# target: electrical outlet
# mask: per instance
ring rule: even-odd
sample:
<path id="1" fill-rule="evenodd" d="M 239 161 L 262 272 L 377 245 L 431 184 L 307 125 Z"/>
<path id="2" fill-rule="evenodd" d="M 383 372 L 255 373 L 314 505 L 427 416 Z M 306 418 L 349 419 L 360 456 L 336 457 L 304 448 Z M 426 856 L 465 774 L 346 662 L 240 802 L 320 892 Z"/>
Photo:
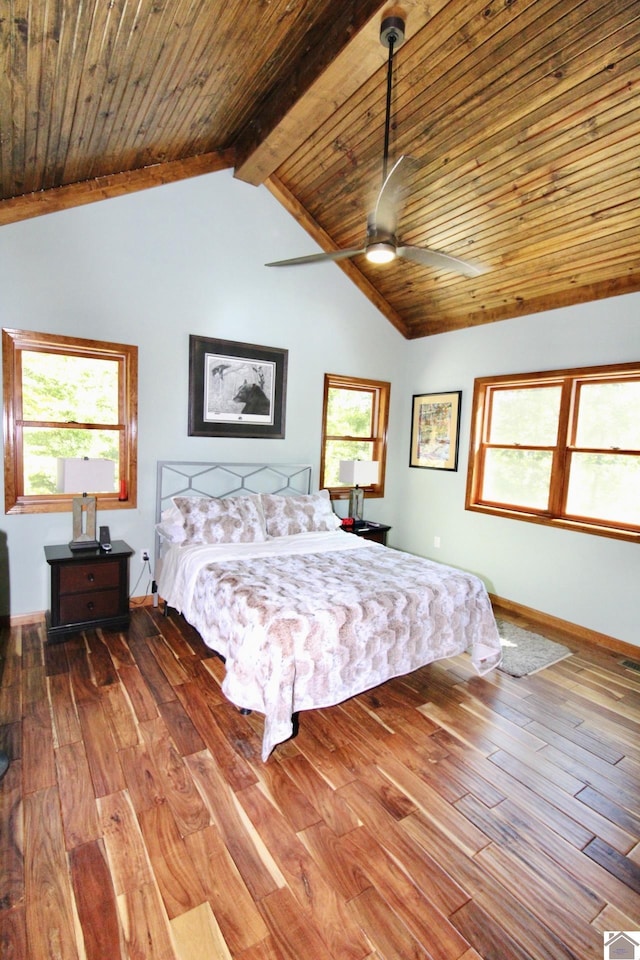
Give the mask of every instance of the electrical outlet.
<path id="1" fill-rule="evenodd" d="M 142 563 L 147 563 L 150 559 L 150 554 L 148 549 L 143 549 L 141 552 L 141 559 Z"/>
<path id="2" fill-rule="evenodd" d="M 437 536 L 434 536 L 434 548 L 440 548 L 441 544 L 441 540 L 440 536 L 435 535 Z"/>

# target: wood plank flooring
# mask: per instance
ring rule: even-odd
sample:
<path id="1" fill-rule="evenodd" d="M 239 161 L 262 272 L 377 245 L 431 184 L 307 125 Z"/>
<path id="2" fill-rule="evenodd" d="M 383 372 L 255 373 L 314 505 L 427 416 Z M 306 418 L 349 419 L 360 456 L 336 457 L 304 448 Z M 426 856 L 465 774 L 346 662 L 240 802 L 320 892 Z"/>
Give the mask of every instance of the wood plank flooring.
<path id="1" fill-rule="evenodd" d="M 55 645 L 43 645 L 43 624 L 15 627 L 5 633 L 0 699 L 0 744 L 13 759 L 0 788 L 0 955 L 7 960 L 413 960 L 603 960 L 603 931 L 640 929 L 640 673 L 621 665 L 624 656 L 573 642 L 574 656 L 534 676 L 517 680 L 498 672 L 478 679 L 466 655 L 432 665 L 337 706 L 301 714 L 298 735 L 260 762 L 261 716 L 241 716 L 220 691 L 224 666 L 180 617 L 137 606 L 128 633 L 91 631 Z"/>

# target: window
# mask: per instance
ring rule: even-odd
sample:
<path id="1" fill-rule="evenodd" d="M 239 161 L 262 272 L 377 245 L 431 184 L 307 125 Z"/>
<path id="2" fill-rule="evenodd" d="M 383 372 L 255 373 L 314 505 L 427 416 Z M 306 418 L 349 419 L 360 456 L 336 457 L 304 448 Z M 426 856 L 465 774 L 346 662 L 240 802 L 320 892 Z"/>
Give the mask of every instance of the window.
<path id="1" fill-rule="evenodd" d="M 365 489 L 365 495 L 380 497 L 384 495 L 386 448 L 390 387 L 390 383 L 329 374 L 325 374 L 324 390 L 323 425 L 320 474 L 321 486 L 330 490 L 333 499 L 342 499 L 348 497 L 350 489 L 339 481 L 339 466 L 341 460 L 372 460 L 380 463 L 378 483 Z"/>
<path id="2" fill-rule="evenodd" d="M 475 380 L 473 419 L 466 508 L 629 540 L 640 540 L 640 363 L 479 379 Z"/>
<path id="3" fill-rule="evenodd" d="M 5 487 L 5 513 L 34 513 L 70 510 L 73 496 L 84 492 L 96 495 L 101 510 L 136 506 L 137 466 L 137 347 L 75 338 L 3 329 Z M 103 478 L 96 489 L 73 489 L 79 467 L 88 458 Z"/>

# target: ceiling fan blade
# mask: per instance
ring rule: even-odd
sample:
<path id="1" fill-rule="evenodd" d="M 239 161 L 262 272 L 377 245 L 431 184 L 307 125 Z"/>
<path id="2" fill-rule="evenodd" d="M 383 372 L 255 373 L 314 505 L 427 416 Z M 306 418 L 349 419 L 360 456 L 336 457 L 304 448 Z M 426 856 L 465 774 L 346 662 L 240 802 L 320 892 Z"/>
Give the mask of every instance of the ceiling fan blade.
<path id="1" fill-rule="evenodd" d="M 393 235 L 396 231 L 397 222 L 403 205 L 406 186 L 406 179 L 410 158 L 403 154 L 396 162 L 384 181 L 377 198 L 372 218 L 373 225 L 377 231 Z"/>
<path id="2" fill-rule="evenodd" d="M 486 272 L 486 268 L 474 263 L 441 252 L 414 246 L 397 246 L 397 255 L 406 259 L 428 266 L 439 268 L 461 274 L 468 277 L 476 277 Z"/>
<path id="3" fill-rule="evenodd" d="M 265 266 L 272 267 L 277 267 L 299 265 L 339 260 L 352 257 L 365 252 L 365 248 L 360 249 L 351 249 L 328 252 L 285 260 L 267 263 Z"/>

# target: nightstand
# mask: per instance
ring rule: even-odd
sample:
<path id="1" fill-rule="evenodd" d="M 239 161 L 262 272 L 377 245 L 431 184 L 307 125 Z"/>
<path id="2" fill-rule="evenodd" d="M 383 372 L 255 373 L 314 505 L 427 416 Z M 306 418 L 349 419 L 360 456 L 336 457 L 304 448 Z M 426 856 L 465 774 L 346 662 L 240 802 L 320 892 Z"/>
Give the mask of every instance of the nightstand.
<path id="1" fill-rule="evenodd" d="M 370 540 L 386 545 L 387 534 L 391 527 L 384 524 L 366 521 L 362 521 L 352 526 L 342 526 L 342 530 L 356 535 L 365 539 Z"/>
<path id="2" fill-rule="evenodd" d="M 112 542 L 112 550 L 108 553 L 98 548 L 72 552 L 67 545 L 45 546 L 45 557 L 51 568 L 50 609 L 46 614 L 47 640 L 52 641 L 64 638 L 71 633 L 100 626 L 115 629 L 128 626 L 130 617 L 128 595 L 129 573 L 129 559 L 133 552 L 126 542 L 117 540 Z"/>

